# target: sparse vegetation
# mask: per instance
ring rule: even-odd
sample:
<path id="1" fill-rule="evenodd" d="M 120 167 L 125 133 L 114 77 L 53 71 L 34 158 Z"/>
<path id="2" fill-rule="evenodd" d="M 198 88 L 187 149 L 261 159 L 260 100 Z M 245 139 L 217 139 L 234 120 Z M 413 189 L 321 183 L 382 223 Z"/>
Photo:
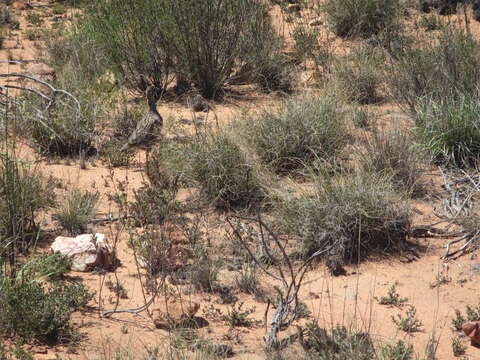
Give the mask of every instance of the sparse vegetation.
<path id="1" fill-rule="evenodd" d="M 192 178 L 201 188 L 211 202 L 216 206 L 221 208 L 244 207 L 251 207 L 257 205 L 265 195 L 255 168 L 247 159 L 241 148 L 225 133 L 207 134 L 201 135 L 189 146 L 188 150 L 190 154 L 189 163 L 189 170 Z"/>
<path id="2" fill-rule="evenodd" d="M 0 155 L 0 259 L 7 262 L 13 275 L 15 275 L 18 252 L 25 252 L 35 245 L 41 234 L 37 214 L 42 209 L 47 209 L 53 206 L 55 202 L 52 183 L 47 181 L 37 169 L 30 163 L 17 159 L 15 153 L 7 150 Z"/>
<path id="3" fill-rule="evenodd" d="M 302 346 L 313 355 L 309 359 L 352 359 L 365 360 L 375 358 L 375 351 L 373 343 L 368 333 L 356 332 L 339 325 L 333 328 L 330 333 L 320 327 L 317 322 L 312 322 L 306 324 L 303 334 Z"/>
<path id="4" fill-rule="evenodd" d="M 57 281 L 49 283 L 48 287 L 39 280 L 39 276 L 43 271 L 44 261 L 30 262 L 29 271 L 19 271 L 20 276 L 16 279 L 6 277 L 2 274 L 0 278 L 0 321 L 2 334 L 9 336 L 18 336 L 23 339 L 28 340 L 33 338 L 43 341 L 68 341 L 72 334 L 69 322 L 71 314 L 85 306 L 91 297 L 84 286 L 80 284 L 72 284 Z M 41 267 L 35 269 L 36 264 Z M 29 278 L 32 274 L 35 278 Z"/>
<path id="5" fill-rule="evenodd" d="M 365 171 L 371 173 L 382 174 L 390 178 L 393 185 L 398 191 L 406 193 L 410 195 L 417 195 L 421 193 L 423 185 L 421 181 L 422 170 L 421 166 L 423 155 L 412 141 L 414 135 L 408 132 L 400 130 L 393 130 L 395 131 L 374 132 L 368 137 L 363 145 L 359 150 L 360 154 L 360 161 L 361 165 Z"/>
<path id="6" fill-rule="evenodd" d="M 392 316 L 392 320 L 399 330 L 409 333 L 417 332 L 420 331 L 423 326 L 422 322 L 416 318 L 416 308 L 413 306 L 409 306 L 405 313 L 405 317 L 401 314 L 397 314 L 396 317 Z"/>
<path id="7" fill-rule="evenodd" d="M 382 359 L 387 360 L 414 360 L 414 352 L 412 344 L 406 344 L 401 340 L 397 341 L 394 345 L 388 344 L 382 347 L 381 351 L 382 355 Z"/>
<path id="8" fill-rule="evenodd" d="M 329 252 L 323 256 L 339 258 L 343 262 L 349 262 L 361 260 L 375 252 L 393 251 L 400 248 L 405 244 L 409 223 L 409 214 L 408 207 L 404 201 L 396 195 L 388 179 L 361 172 L 353 174 L 340 174 L 334 177 L 327 174 L 318 175 L 315 180 L 315 189 L 313 193 L 294 198 L 290 196 L 283 200 L 280 210 L 279 219 L 283 228 L 297 237 L 301 245 L 301 253 L 305 256 L 321 249 Z"/>
<path id="9" fill-rule="evenodd" d="M 346 126 L 346 118 L 348 113 L 340 101 L 331 95 L 326 95 L 320 97 L 308 96 L 286 100 L 278 110 L 264 110 L 258 115 L 248 116 L 241 120 L 240 125 L 244 136 L 260 158 L 277 172 L 284 173 L 303 167 L 317 159 L 334 159 L 347 143 L 348 138 Z"/>
<path id="10" fill-rule="evenodd" d="M 462 341 L 460 337 L 456 336 L 453 338 L 452 339 L 452 351 L 454 356 L 457 357 L 461 356 L 465 354 L 466 348 L 462 343 Z"/>
<path id="11" fill-rule="evenodd" d="M 385 0 L 347 0 L 341 1 L 327 0 L 324 5 L 324 9 L 327 15 L 329 23 L 334 33 L 341 37 L 351 37 L 360 36 L 366 38 L 370 37 L 384 31 L 392 31 L 399 26 L 401 5 L 399 1 Z"/>
<path id="12" fill-rule="evenodd" d="M 402 298 L 399 293 L 395 290 L 398 284 L 398 281 L 390 286 L 387 296 L 383 296 L 378 299 L 377 297 L 376 300 L 382 305 L 386 305 L 398 307 L 402 307 L 404 303 L 409 300 L 406 298 Z"/>
<path id="13" fill-rule="evenodd" d="M 67 198 L 65 203 L 60 210 L 60 212 L 57 217 L 60 225 L 72 235 L 77 235 L 87 231 L 88 224 L 94 217 L 96 213 L 97 205 L 100 195 L 97 190 L 93 192 L 87 191 L 83 191 L 76 188 L 71 191 Z"/>
<path id="14" fill-rule="evenodd" d="M 255 310 L 255 308 L 250 308 L 243 311 L 243 303 L 237 303 L 232 305 L 232 306 L 224 317 L 226 324 L 232 327 L 236 327 L 241 326 L 248 327 L 253 324 L 253 320 L 248 318 Z"/>

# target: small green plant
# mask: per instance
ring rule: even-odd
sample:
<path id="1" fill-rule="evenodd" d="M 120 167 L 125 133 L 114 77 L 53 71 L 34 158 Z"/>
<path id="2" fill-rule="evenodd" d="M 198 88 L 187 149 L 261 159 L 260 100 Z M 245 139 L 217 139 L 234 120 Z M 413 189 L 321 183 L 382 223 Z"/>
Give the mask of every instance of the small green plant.
<path id="1" fill-rule="evenodd" d="M 402 307 L 404 303 L 409 300 L 406 298 L 402 298 L 396 289 L 399 282 L 395 282 L 395 283 L 391 285 L 387 293 L 387 296 L 383 296 L 379 298 L 375 297 L 376 300 L 382 305 L 386 305 L 398 307 Z"/>
<path id="2" fill-rule="evenodd" d="M 414 360 L 414 354 L 413 345 L 409 344 L 405 344 L 402 340 L 400 340 L 393 345 L 389 344 L 383 346 L 381 350 L 382 356 L 382 360 Z"/>
<path id="3" fill-rule="evenodd" d="M 21 270 L 17 275 L 17 279 L 20 280 L 27 277 L 31 281 L 41 282 L 61 279 L 64 275 L 70 271 L 72 263 L 71 259 L 58 253 L 52 253 L 54 254 L 43 255 L 34 257 L 28 261 L 22 266 Z"/>
<path id="4" fill-rule="evenodd" d="M 240 327 L 238 326 L 248 327 L 252 325 L 254 321 L 248 318 L 256 309 L 253 307 L 242 311 L 243 303 L 237 303 L 232 305 L 232 306 L 228 311 L 226 315 L 224 315 L 224 322 L 231 327 Z"/>
<path id="5" fill-rule="evenodd" d="M 66 202 L 62 207 L 58 216 L 58 220 L 62 227 L 72 235 L 77 235 L 87 230 L 88 223 L 92 220 L 95 215 L 98 201 L 99 201 L 100 195 L 97 191 L 93 192 L 85 191 L 78 189 L 73 189 L 67 198 Z"/>
<path id="6" fill-rule="evenodd" d="M 396 317 L 392 316 L 392 320 L 399 330 L 409 333 L 417 332 L 420 331 L 423 325 L 421 321 L 416 318 L 416 309 L 414 306 L 410 306 L 406 311 L 405 316 L 398 313 Z"/>
<path id="7" fill-rule="evenodd" d="M 456 309 L 455 312 L 455 316 L 452 320 L 452 324 L 456 331 L 461 331 L 463 324 L 467 321 L 463 316 L 460 310 Z"/>
<path id="8" fill-rule="evenodd" d="M 194 288 L 198 290 L 211 292 L 215 290 L 217 285 L 216 283 L 219 271 L 223 260 L 219 257 L 215 257 L 209 253 L 209 250 L 202 244 L 197 244 L 193 249 L 193 260 L 192 265 L 188 271 L 188 275 L 190 282 Z"/>
<path id="9" fill-rule="evenodd" d="M 259 286 L 260 286 L 256 265 L 250 262 L 246 262 L 242 267 L 239 274 L 235 278 L 235 282 L 238 288 L 245 293 L 254 295 L 258 298 L 261 298 L 263 294 Z"/>
<path id="10" fill-rule="evenodd" d="M 465 345 L 463 345 L 461 338 L 458 336 L 454 336 L 456 337 L 452 338 L 452 351 L 454 356 L 457 357 L 461 356 L 465 354 L 466 349 Z"/>
<path id="11" fill-rule="evenodd" d="M 259 157 L 278 173 L 284 173 L 301 168 L 317 159 L 334 159 L 340 152 L 346 144 L 348 140 L 346 125 L 347 112 L 343 110 L 341 102 L 332 95 L 326 95 L 321 97 L 307 96 L 289 99 L 284 102 L 278 110 L 266 110 L 255 116 L 248 116 L 241 120 L 239 124 L 244 137 L 253 148 Z"/>
<path id="12" fill-rule="evenodd" d="M 126 290 L 123 285 L 119 282 L 115 283 L 111 280 L 107 280 L 105 283 L 108 289 L 121 299 L 127 299 L 128 297 L 127 291 Z"/>
<path id="13" fill-rule="evenodd" d="M 27 15 L 27 21 L 34 26 L 39 26 L 43 24 L 43 20 L 40 14 L 36 12 L 29 12 Z"/>
<path id="14" fill-rule="evenodd" d="M 18 252 L 25 252 L 35 245 L 40 235 L 40 227 L 37 221 L 37 215 L 39 211 L 48 209 L 55 204 L 54 184 L 46 180 L 38 170 L 29 163 L 16 158 L 16 154 L 7 149 L 0 153 L 0 260 L 7 261 L 13 274 L 15 273 Z"/>
<path id="15" fill-rule="evenodd" d="M 301 339 L 303 348 L 310 354 L 314 354 L 314 359 L 344 359 L 369 360 L 376 357 L 373 342 L 368 333 L 365 333 L 349 330 L 343 326 L 338 325 L 332 329 L 330 333 L 320 327 L 316 321 L 305 324 L 303 331 L 303 335 Z"/>
<path id="16" fill-rule="evenodd" d="M 470 321 L 480 321 L 480 304 L 475 307 L 468 305 L 466 307 L 466 317 L 464 317 L 461 311 L 457 309 L 455 311 L 455 316 L 452 320 L 452 324 L 454 328 L 458 331 L 462 330 L 462 326 L 465 322 Z"/>

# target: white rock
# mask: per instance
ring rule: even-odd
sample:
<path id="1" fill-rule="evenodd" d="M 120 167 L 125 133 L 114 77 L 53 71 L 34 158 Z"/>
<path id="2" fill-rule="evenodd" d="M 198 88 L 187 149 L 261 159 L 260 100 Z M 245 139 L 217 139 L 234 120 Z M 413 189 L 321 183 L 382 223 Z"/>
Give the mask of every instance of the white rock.
<path id="1" fill-rule="evenodd" d="M 113 249 L 111 245 L 107 243 L 104 234 L 96 233 L 95 235 L 91 234 L 83 234 L 76 237 L 66 237 L 60 236 L 56 238 L 51 246 L 52 251 L 57 252 L 72 259 L 72 271 L 86 272 L 97 266 L 104 266 L 112 264 L 114 258 Z"/>

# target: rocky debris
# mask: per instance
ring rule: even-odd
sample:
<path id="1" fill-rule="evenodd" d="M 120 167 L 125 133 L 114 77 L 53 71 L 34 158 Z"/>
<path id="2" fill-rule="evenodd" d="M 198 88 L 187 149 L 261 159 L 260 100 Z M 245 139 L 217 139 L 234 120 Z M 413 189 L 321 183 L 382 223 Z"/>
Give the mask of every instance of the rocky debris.
<path id="1" fill-rule="evenodd" d="M 466 336 L 467 335 L 472 341 L 472 342 L 476 344 L 476 345 L 480 345 L 480 321 L 475 321 L 471 322 L 467 322 L 462 325 L 462 330 Z"/>
<path id="2" fill-rule="evenodd" d="M 168 300 L 163 304 L 162 308 L 153 309 L 153 322 L 157 328 L 170 329 L 174 329 L 179 327 L 183 327 L 194 318 L 200 307 L 199 303 L 188 300 L 178 299 L 174 300 Z"/>
<path id="3" fill-rule="evenodd" d="M 42 63 L 38 63 L 31 66 L 29 70 L 30 74 L 34 75 L 35 76 L 54 76 L 55 74 L 55 70 L 51 67 L 47 65 Z"/>
<path id="4" fill-rule="evenodd" d="M 72 259 L 72 271 L 86 272 L 91 270 L 96 267 L 108 268 L 115 262 L 115 256 L 114 251 L 111 245 L 106 242 L 105 234 L 97 233 L 95 234 L 83 234 L 76 237 L 67 237 L 61 236 L 57 237 L 51 246 L 52 252 L 59 252 L 63 255 Z"/>

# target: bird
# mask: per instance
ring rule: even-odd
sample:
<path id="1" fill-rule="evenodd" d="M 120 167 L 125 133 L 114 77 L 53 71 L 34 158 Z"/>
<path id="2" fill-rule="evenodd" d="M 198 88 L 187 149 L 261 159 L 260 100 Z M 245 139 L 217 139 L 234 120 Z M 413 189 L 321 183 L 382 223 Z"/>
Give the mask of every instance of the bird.
<path id="1" fill-rule="evenodd" d="M 193 111 L 196 112 L 208 112 L 210 109 L 210 107 L 206 101 L 199 95 L 195 95 L 191 100 L 191 106 Z"/>
<path id="2" fill-rule="evenodd" d="M 141 120 L 137 124 L 136 128 L 129 137 L 126 143 L 121 147 L 120 151 L 124 151 L 131 147 L 152 139 L 154 133 L 157 128 L 161 128 L 163 125 L 163 118 L 159 113 L 156 105 L 161 96 L 161 90 L 154 86 L 149 86 L 146 91 L 146 95 L 147 101 L 149 107 L 149 111 L 147 115 Z"/>

